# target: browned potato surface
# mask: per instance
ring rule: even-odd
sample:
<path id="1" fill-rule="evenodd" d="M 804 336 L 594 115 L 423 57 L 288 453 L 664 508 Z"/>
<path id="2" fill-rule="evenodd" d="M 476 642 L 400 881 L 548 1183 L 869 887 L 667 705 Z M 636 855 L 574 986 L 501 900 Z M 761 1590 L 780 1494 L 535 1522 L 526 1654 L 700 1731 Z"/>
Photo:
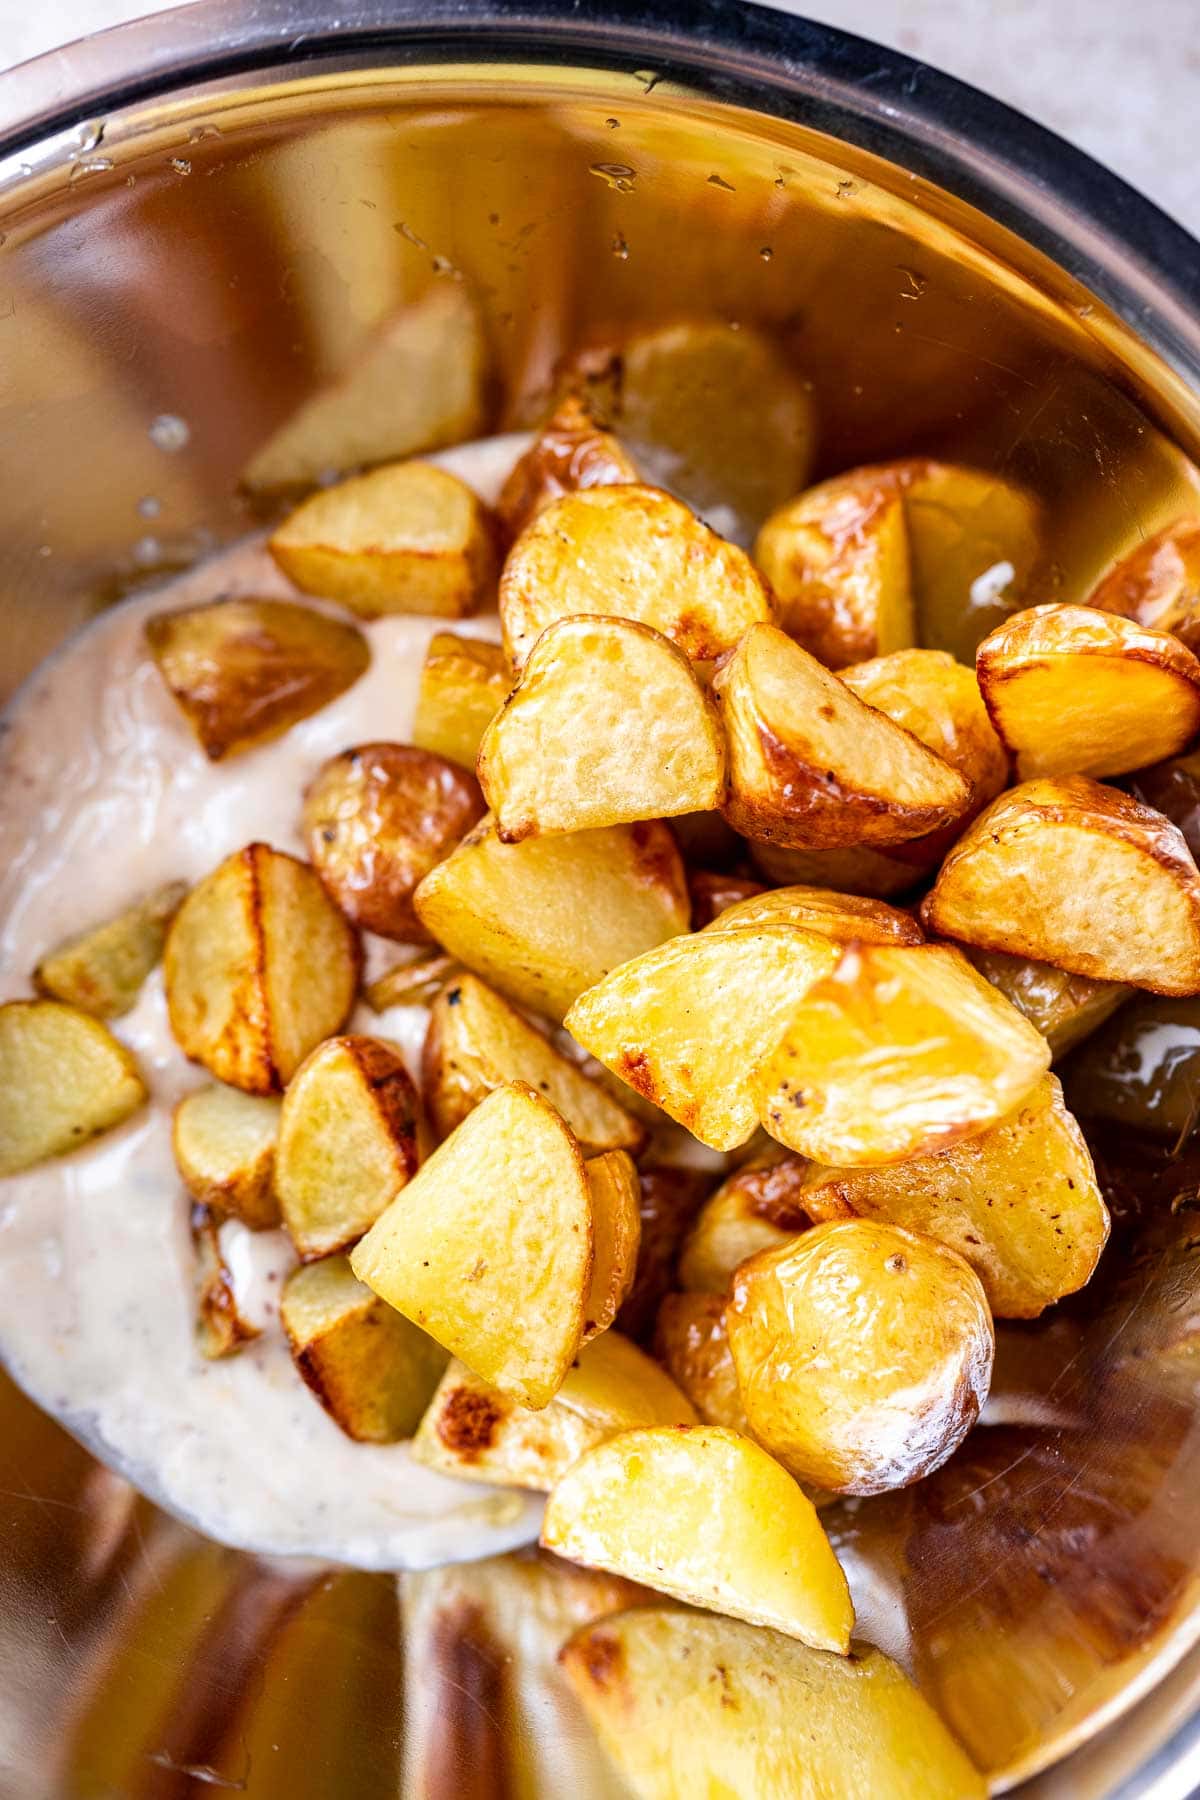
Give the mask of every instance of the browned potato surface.
<path id="1" fill-rule="evenodd" d="M 910 1484 L 940 1466 L 962 1442 L 987 1398 L 994 1352 L 993 1326 L 984 1291 L 974 1271 L 955 1251 L 910 1230 L 857 1218 L 821 1224 L 779 1248 L 762 1252 L 738 1268 L 724 1318 L 750 1430 L 795 1476 L 835 1493 L 866 1495 Z"/>
<path id="2" fill-rule="evenodd" d="M 76 1008 L 50 1000 L 13 1001 L 0 1006 L 0 1176 L 12 1174 L 48 1158 L 80 1147 L 87 1139 L 122 1122 L 146 1100 L 147 1091 L 132 1053 L 98 1019 Z"/>
<path id="3" fill-rule="evenodd" d="M 382 1013 L 395 1005 L 431 1005 L 451 978 L 458 972 L 459 965 L 447 954 L 434 950 L 395 966 L 371 984 L 363 996 L 375 1012 Z"/>
<path id="4" fill-rule="evenodd" d="M 710 924 L 727 910 L 764 893 L 763 884 L 744 877 L 700 869 L 689 869 L 687 876 L 688 889 L 691 901 L 691 921 L 693 930 L 699 930 Z"/>
<path id="5" fill-rule="evenodd" d="M 967 945 L 963 950 L 975 967 L 1011 1001 L 1046 1039 L 1056 1061 L 1091 1034 L 1125 1002 L 1132 991 L 1124 983 L 1098 980 L 1070 973 L 1047 962 Z"/>
<path id="6" fill-rule="evenodd" d="M 311 861 L 331 898 L 357 927 L 409 943 L 427 939 L 413 909 L 412 896 L 419 883 L 481 817 L 484 809 L 476 781 L 452 762 L 411 745 L 375 741 L 343 751 L 322 764 L 304 795 L 303 826 Z"/>
<path id="7" fill-rule="evenodd" d="M 147 976 L 160 960 L 169 924 L 186 894 L 187 883 L 175 882 L 159 887 L 141 901 L 97 927 L 71 937 L 39 962 L 32 977 L 39 994 L 76 1006 L 102 1019 L 121 1016 L 134 1006 Z"/>
<path id="8" fill-rule="evenodd" d="M 541 429 L 534 444 L 517 462 L 505 483 L 496 506 L 503 535 L 512 540 L 554 499 L 583 489 L 640 482 L 641 475 L 631 456 L 612 433 L 599 426 L 585 401 L 577 394 L 568 394 Z"/>
<path id="9" fill-rule="evenodd" d="M 775 1146 L 729 1175 L 703 1205 L 690 1228 L 679 1257 L 678 1276 L 683 1289 L 723 1296 L 738 1265 L 764 1248 L 775 1247 L 808 1227 L 816 1216 L 804 1206 L 807 1163 Z"/>
<path id="10" fill-rule="evenodd" d="M 1154 630 L 1170 632 L 1194 652 L 1200 652 L 1200 518 L 1182 518 L 1140 543 L 1108 571 L 1087 599 L 1090 606 L 1121 615 Z"/>
<path id="11" fill-rule="evenodd" d="M 770 881 L 788 885 L 806 885 L 884 899 L 904 894 L 920 881 L 922 872 L 918 862 L 901 859 L 902 845 L 890 853 L 866 847 L 808 850 L 762 842 L 751 842 L 748 846 L 753 863 Z M 922 840 L 917 839 L 914 846 L 919 850 Z"/>
<path id="12" fill-rule="evenodd" d="M 638 1260 L 633 1287 L 616 1320 L 617 1328 L 640 1341 L 650 1333 L 661 1300 L 674 1282 L 677 1251 L 688 1225 L 712 1184 L 712 1177 L 694 1169 L 650 1165 L 639 1168 L 641 1230 Z"/>
<path id="13" fill-rule="evenodd" d="M 413 743 L 473 771 L 484 730 L 510 690 L 511 682 L 507 658 L 500 645 L 443 631 L 431 638 L 422 670 L 413 729 Z"/>
<path id="14" fill-rule="evenodd" d="M 724 1321 L 725 1295 L 706 1293 L 670 1293 L 664 1297 L 658 1315 L 655 1339 L 656 1354 L 703 1422 L 750 1435 Z"/>
<path id="15" fill-rule="evenodd" d="M 299 604 L 272 599 L 228 598 L 150 617 L 145 626 L 146 640 L 165 682 L 211 761 L 276 737 L 338 697 L 364 673 L 371 659 L 366 640 L 355 626 Z"/>
<path id="16" fill-rule="evenodd" d="M 225 1262 L 220 1242 L 218 1222 L 205 1206 L 196 1205 L 192 1210 L 191 1231 L 195 1261 L 197 1304 L 196 1321 L 197 1343 L 202 1355 L 212 1361 L 235 1354 L 261 1334 L 261 1330 L 241 1313 L 230 1272 Z"/>
<path id="17" fill-rule="evenodd" d="M 277 1098 L 249 1095 L 230 1087 L 216 1084 L 190 1093 L 173 1110 L 172 1146 L 177 1168 L 192 1198 L 216 1213 L 234 1216 L 251 1229 L 267 1229 L 280 1224 L 280 1211 L 274 1183 L 275 1161 L 282 1103 Z"/>
<path id="18" fill-rule="evenodd" d="M 1121 1129 L 1151 1133 L 1182 1151 L 1195 1132 L 1200 1104 L 1200 998 L 1169 998 L 1144 994 L 1135 996 L 1070 1059 L 1062 1072 L 1071 1106 L 1086 1119 L 1107 1122 Z"/>
<path id="19" fill-rule="evenodd" d="M 790 885 L 767 891 L 727 905 L 708 929 L 718 931 L 754 929 L 764 924 L 788 924 L 815 932 L 835 942 L 918 944 L 925 940 L 919 923 L 908 913 L 871 898 L 800 885 Z"/>
<path id="20" fill-rule="evenodd" d="M 721 871 L 735 871 L 745 855 L 747 846 L 718 812 L 709 811 L 678 816 L 669 821 L 670 828 L 686 861 L 691 865 Z"/>
<path id="21" fill-rule="evenodd" d="M 593 1261 L 585 1314 L 583 1342 L 588 1342 L 608 1330 L 632 1289 L 640 1244 L 640 1191 L 636 1167 L 627 1151 L 610 1150 L 587 1161 L 586 1170 L 591 1201 L 593 1242 Z"/>

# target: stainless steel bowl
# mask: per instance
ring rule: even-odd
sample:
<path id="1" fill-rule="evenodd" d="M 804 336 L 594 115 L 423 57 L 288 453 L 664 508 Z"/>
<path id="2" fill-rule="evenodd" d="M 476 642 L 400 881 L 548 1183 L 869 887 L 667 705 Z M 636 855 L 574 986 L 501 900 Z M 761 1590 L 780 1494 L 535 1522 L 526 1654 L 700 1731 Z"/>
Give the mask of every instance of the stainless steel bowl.
<path id="1" fill-rule="evenodd" d="M 1045 495 L 1055 524 L 1049 592 L 1077 596 L 1112 555 L 1200 495 L 1200 247 L 1141 197 L 1037 126 L 922 66 L 826 29 L 723 0 L 672 10 L 620 0 L 519 4 L 353 0 L 332 20 L 315 0 L 218 1 L 117 30 L 0 77 L 0 691 L 7 691 L 80 621 L 120 592 L 245 530 L 266 503 L 254 459 L 304 398 L 349 365 L 378 328 L 444 289 L 470 296 L 488 349 L 492 427 L 535 418 L 561 353 L 619 326 L 698 313 L 769 326 L 814 387 L 824 469 L 917 449 L 1003 466 Z M 521 1710 L 528 1667 L 506 1638 L 529 1569 L 391 1578 L 261 1563 L 206 1542 L 154 1510 L 8 1386 L 1 1397 L 0 1771 L 12 1800 L 183 1797 L 215 1782 L 255 1798 L 536 1791 L 611 1792 L 576 1718 Z M 1041 1796 L 1184 1796 L 1200 1779 L 1199 1438 L 1191 1360 L 1194 1244 L 1166 1170 L 1144 1189 L 1088 1303 L 1011 1342 L 1026 1387 L 1052 1381 L 1073 1425 L 980 1431 L 943 1478 L 835 1527 L 890 1596 L 910 1667 L 980 1762 Z"/>

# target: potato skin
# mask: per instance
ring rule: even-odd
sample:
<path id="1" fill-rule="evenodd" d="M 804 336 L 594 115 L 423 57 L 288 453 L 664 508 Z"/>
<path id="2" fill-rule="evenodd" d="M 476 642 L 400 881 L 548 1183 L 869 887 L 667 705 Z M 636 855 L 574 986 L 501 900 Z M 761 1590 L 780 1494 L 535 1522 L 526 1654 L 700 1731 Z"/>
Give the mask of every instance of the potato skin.
<path id="1" fill-rule="evenodd" d="M 528 451 L 520 458 L 506 480 L 496 506 L 502 533 L 510 543 L 548 504 L 565 494 L 589 488 L 640 482 L 641 476 L 633 459 L 614 435 L 598 424 L 581 395 L 571 393 L 563 399 Z"/>
<path id="2" fill-rule="evenodd" d="M 422 670 L 412 734 L 414 745 L 446 758 L 473 773 L 483 731 L 508 694 L 512 682 L 506 656 L 500 645 L 484 640 L 440 631 L 430 641 Z"/>
<path id="3" fill-rule="evenodd" d="M 646 1165 L 639 1169 L 641 1229 L 640 1245 L 633 1286 L 614 1322 L 619 1330 L 639 1342 L 644 1341 L 652 1329 L 660 1301 L 673 1284 L 676 1258 L 681 1239 L 711 1185 L 711 1178 L 697 1170 L 667 1166 Z"/>
<path id="4" fill-rule="evenodd" d="M 1087 599 L 1088 606 L 1119 615 L 1156 630 L 1170 632 L 1192 651 L 1200 654 L 1200 518 L 1181 518 L 1138 545 L 1107 572 Z"/>

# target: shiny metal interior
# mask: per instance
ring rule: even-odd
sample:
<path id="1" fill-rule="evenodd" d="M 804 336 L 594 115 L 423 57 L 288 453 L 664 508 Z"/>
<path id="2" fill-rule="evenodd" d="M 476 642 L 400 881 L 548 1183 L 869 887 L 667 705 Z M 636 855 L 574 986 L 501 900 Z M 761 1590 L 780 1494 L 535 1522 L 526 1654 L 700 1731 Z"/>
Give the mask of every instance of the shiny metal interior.
<path id="1" fill-rule="evenodd" d="M 721 3 L 676 21 L 638 7 L 353 7 L 333 25 L 312 5 L 189 8 L 0 79 L 0 694 L 6 694 L 77 624 L 121 593 L 239 534 L 280 503 L 280 480 L 262 478 L 262 450 L 302 403 L 354 365 L 371 343 L 442 306 L 480 336 L 488 368 L 485 430 L 536 420 L 562 355 L 632 325 L 699 314 L 769 328 L 813 385 L 823 472 L 911 450 L 965 458 L 1026 480 L 1047 500 L 1055 526 L 1045 597 L 1077 598 L 1113 556 L 1200 499 L 1200 249 L 1143 201 L 1044 133 L 939 76 L 817 28 Z M 477 1576 L 392 1578 L 261 1563 L 208 1543 L 152 1508 L 6 1385 L 0 1487 L 0 1772 L 12 1800 L 181 1800 L 216 1783 L 262 1800 L 376 1794 L 616 1793 L 577 1720 L 557 1717 L 548 1751 L 503 1685 L 522 1669 L 479 1642 Z M 985 1429 L 929 1484 L 837 1519 L 841 1540 L 873 1582 L 881 1626 L 976 1759 L 1008 1784 L 1085 1745 L 1023 1791 L 1058 1799 L 1190 1792 L 1200 1680 L 1200 1448 L 1189 1302 L 1195 1279 L 1188 1195 L 1168 1170 L 1141 1201 L 1087 1302 L 1006 1337 L 1013 1394 L 1053 1399 L 1065 1423 Z M 428 1624 L 443 1589 L 453 1642 Z M 439 1747 L 413 1750 L 432 1706 Z"/>

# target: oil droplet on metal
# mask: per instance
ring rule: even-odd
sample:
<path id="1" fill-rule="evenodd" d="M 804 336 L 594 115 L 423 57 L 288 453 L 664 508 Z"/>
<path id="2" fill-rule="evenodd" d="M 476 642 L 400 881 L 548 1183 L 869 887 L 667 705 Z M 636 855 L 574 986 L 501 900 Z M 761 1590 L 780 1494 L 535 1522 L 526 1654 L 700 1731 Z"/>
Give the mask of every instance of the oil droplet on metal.
<path id="1" fill-rule="evenodd" d="M 223 135 L 217 124 L 206 122 L 192 127 L 187 135 L 189 143 L 197 144 L 207 140 L 218 139 Z"/>
<path id="2" fill-rule="evenodd" d="M 858 183 L 849 178 L 843 178 L 837 182 L 836 195 L 838 199 L 845 199 L 851 197 L 858 191 Z"/>
<path id="3" fill-rule="evenodd" d="M 155 495 L 145 495 L 137 501 L 137 511 L 141 517 L 148 519 L 157 517 L 161 511 L 161 502 Z"/>
<path id="4" fill-rule="evenodd" d="M 781 171 L 776 176 L 774 180 L 774 186 L 779 189 L 784 189 L 786 185 L 785 177 Z"/>
<path id="5" fill-rule="evenodd" d="M 662 78 L 661 74 L 646 70 L 641 70 L 634 73 L 634 78 L 643 84 L 643 92 L 648 94 L 658 85 Z"/>
<path id="6" fill-rule="evenodd" d="M 136 185 L 137 177 L 134 173 L 130 173 L 125 178 L 125 187 L 132 188 Z"/>
<path id="7" fill-rule="evenodd" d="M 444 256 L 436 254 L 431 258 L 431 266 L 435 274 L 447 276 L 451 279 L 461 281 L 463 278 L 462 273 L 450 259 Z"/>
<path id="8" fill-rule="evenodd" d="M 609 117 L 605 119 L 605 124 L 608 129 L 617 129 L 620 125 L 620 120 L 615 117 Z"/>
<path id="9" fill-rule="evenodd" d="M 927 279 L 917 271 L 903 265 L 898 265 L 899 273 L 904 277 L 906 284 L 900 291 L 900 299 L 918 299 L 925 293 L 927 285 Z"/>
<path id="10" fill-rule="evenodd" d="M 707 179 L 708 185 L 712 185 L 724 191 L 732 193 L 736 191 L 734 187 L 726 181 L 718 174 L 714 172 L 709 175 Z"/>
<path id="11" fill-rule="evenodd" d="M 633 191 L 636 178 L 636 171 L 632 166 L 620 163 L 596 163 L 589 166 L 589 172 L 606 182 L 609 187 L 618 192 L 627 193 Z"/>
<path id="12" fill-rule="evenodd" d="M 760 258 L 765 262 L 771 262 L 774 253 L 772 246 L 763 246 L 759 252 Z"/>
<path id="13" fill-rule="evenodd" d="M 611 242 L 611 250 L 613 255 L 621 260 L 627 260 L 629 256 L 629 249 L 627 241 L 622 234 L 616 233 Z"/>
<path id="14" fill-rule="evenodd" d="M 423 251 L 428 251 L 430 247 L 427 242 L 416 233 L 412 228 L 402 221 L 397 221 L 394 225 L 394 230 L 407 241 Z"/>
<path id="15" fill-rule="evenodd" d="M 85 122 L 78 127 L 76 135 L 79 150 L 85 154 L 97 148 L 103 140 L 106 127 L 105 120 Z"/>
<path id="16" fill-rule="evenodd" d="M 0 232 L 0 248 L 7 242 L 7 234 L 3 232 Z"/>
<path id="17" fill-rule="evenodd" d="M 157 416 L 150 425 L 148 434 L 154 446 L 168 453 L 176 453 L 185 448 L 190 441 L 191 431 L 186 421 L 178 415 L 165 413 Z"/>
<path id="18" fill-rule="evenodd" d="M 192 170 L 191 160 L 181 157 L 171 157 L 168 161 L 171 169 L 181 176 L 189 176 Z"/>
<path id="19" fill-rule="evenodd" d="M 110 157 L 93 157 L 74 163 L 71 168 L 68 180 L 73 183 L 78 181 L 89 175 L 111 171 L 114 165 Z"/>

